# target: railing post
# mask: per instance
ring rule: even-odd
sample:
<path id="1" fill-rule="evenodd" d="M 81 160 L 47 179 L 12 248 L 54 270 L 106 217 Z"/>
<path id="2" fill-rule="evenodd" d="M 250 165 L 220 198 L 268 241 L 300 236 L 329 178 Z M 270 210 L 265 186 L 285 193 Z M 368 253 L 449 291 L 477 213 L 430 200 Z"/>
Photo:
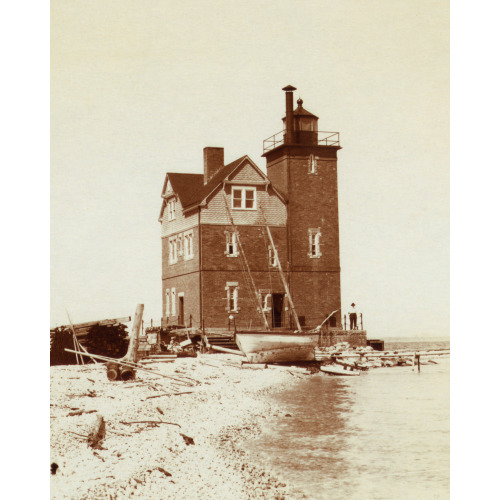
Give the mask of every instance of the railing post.
<path id="1" fill-rule="evenodd" d="M 363 330 L 363 315 L 364 314 L 360 313 L 360 320 L 361 326 L 361 330 Z"/>

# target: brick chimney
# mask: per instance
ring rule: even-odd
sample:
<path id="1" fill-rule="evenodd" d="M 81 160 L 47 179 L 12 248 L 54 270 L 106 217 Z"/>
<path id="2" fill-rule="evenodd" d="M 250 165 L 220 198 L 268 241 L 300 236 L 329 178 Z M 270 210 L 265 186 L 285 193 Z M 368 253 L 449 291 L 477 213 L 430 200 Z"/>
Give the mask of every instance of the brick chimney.
<path id="1" fill-rule="evenodd" d="M 294 86 L 288 85 L 282 89 L 286 94 L 286 108 L 285 127 L 284 144 L 292 144 L 293 142 L 294 123 L 293 100 L 293 93 L 296 89 Z"/>
<path id="2" fill-rule="evenodd" d="M 224 166 L 224 148 L 216 147 L 205 147 L 203 151 L 204 155 L 204 184 L 206 185 L 215 174 L 220 169 Z"/>

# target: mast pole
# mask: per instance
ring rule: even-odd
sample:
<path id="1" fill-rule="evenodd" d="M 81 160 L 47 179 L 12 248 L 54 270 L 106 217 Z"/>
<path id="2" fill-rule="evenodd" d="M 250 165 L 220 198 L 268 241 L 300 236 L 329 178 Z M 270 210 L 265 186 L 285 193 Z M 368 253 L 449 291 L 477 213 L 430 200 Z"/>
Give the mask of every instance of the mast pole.
<path id="1" fill-rule="evenodd" d="M 261 312 L 265 325 L 266 330 L 270 330 L 269 324 L 266 316 L 261 306 L 260 297 L 252 277 L 251 272 L 243 247 L 239 236 L 239 232 L 235 224 L 229 208 L 225 192 L 224 195 L 224 199 L 227 213 L 236 236 L 238 246 L 238 250 L 241 251 L 241 255 L 245 266 L 244 272 L 247 271 L 250 282 L 254 292 L 258 307 L 259 312 Z"/>
<path id="2" fill-rule="evenodd" d="M 295 308 L 284 274 L 281 265 L 278 254 L 272 236 L 269 226 L 266 223 L 266 230 L 272 246 L 273 252 L 277 262 L 278 268 L 285 290 L 287 296 L 291 307 L 293 316 L 297 326 L 298 331 L 301 332 L 302 330 Z"/>

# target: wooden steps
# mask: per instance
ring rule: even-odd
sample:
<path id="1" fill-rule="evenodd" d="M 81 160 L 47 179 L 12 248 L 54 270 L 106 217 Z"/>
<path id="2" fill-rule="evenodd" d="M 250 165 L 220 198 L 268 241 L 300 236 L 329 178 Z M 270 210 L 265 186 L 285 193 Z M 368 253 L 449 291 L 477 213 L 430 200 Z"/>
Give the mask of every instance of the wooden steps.
<path id="1" fill-rule="evenodd" d="M 206 337 L 209 344 L 234 350 L 240 350 L 234 340 L 232 335 L 213 335 L 207 334 Z"/>

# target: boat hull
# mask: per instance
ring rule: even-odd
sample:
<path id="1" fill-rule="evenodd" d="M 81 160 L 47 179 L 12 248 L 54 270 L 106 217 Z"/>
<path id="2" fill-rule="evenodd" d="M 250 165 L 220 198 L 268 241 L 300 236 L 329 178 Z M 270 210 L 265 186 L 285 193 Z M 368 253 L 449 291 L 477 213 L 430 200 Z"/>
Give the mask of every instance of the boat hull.
<path id="1" fill-rule="evenodd" d="M 306 361 L 311 361 L 315 359 L 314 350 L 318 343 L 319 334 L 259 332 L 238 332 L 236 335 L 236 342 L 239 348 L 245 355 L 250 363 L 262 363 Z"/>
<path id="2" fill-rule="evenodd" d="M 343 376 L 359 376 L 361 371 L 353 370 L 345 366 L 335 365 L 337 366 L 331 365 L 327 365 L 329 366 L 322 366 L 321 365 L 320 370 L 324 372 L 332 375 Z"/>

